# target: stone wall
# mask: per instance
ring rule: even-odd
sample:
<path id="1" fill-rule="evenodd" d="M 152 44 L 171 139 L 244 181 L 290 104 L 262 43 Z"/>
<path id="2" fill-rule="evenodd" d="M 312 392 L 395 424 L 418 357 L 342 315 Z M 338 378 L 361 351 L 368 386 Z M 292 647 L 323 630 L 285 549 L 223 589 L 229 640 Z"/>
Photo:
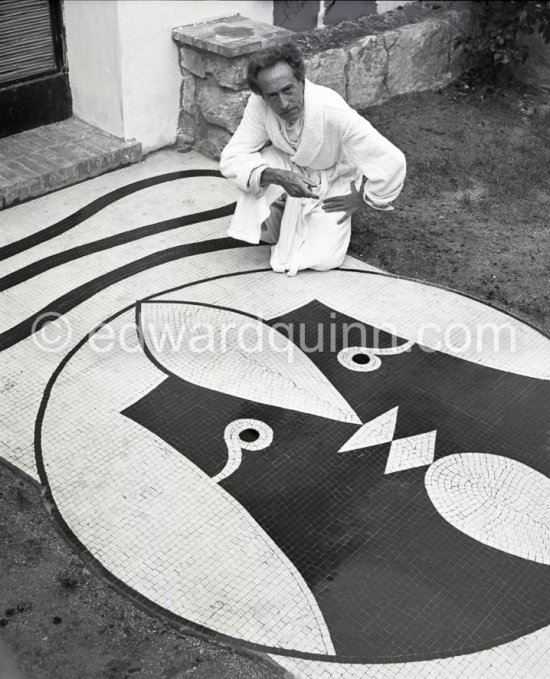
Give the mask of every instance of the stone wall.
<path id="1" fill-rule="evenodd" d="M 442 88 L 459 77 L 465 64 L 465 56 L 461 48 L 455 46 L 456 39 L 461 33 L 471 31 L 473 19 L 468 7 L 431 13 L 420 21 L 356 38 L 341 47 L 322 50 L 306 56 L 306 75 L 312 81 L 332 88 L 338 92 L 356 109 L 362 109 L 385 101 L 399 94 Z M 239 123 L 249 94 L 246 84 L 246 69 L 250 53 L 268 45 L 297 37 L 293 32 L 252 21 L 235 15 L 192 26 L 186 26 L 174 29 L 173 38 L 178 43 L 182 80 L 178 142 L 180 149 L 193 148 L 216 159 Z"/>

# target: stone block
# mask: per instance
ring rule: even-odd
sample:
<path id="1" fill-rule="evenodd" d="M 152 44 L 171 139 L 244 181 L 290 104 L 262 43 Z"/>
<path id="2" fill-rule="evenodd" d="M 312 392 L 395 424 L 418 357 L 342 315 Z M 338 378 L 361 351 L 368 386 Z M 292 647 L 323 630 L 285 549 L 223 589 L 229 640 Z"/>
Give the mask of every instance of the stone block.
<path id="1" fill-rule="evenodd" d="M 28 199 L 35 196 L 31 193 L 31 182 L 22 182 L 10 188 L 5 194 L 6 204 L 11 204 L 20 202 Z"/>
<path id="2" fill-rule="evenodd" d="M 247 57 L 239 57 L 231 59 L 225 59 L 213 54 L 207 65 L 208 72 L 212 74 L 221 86 L 237 90 L 247 88 L 247 74 L 248 64 L 250 59 Z"/>
<path id="3" fill-rule="evenodd" d="M 181 26 L 173 29 L 172 34 L 173 39 L 180 45 L 187 45 L 231 58 L 252 53 L 265 47 L 291 39 L 296 34 L 292 31 L 237 15 L 221 17 L 197 24 Z"/>
<path id="4" fill-rule="evenodd" d="M 28 159 L 37 163 L 43 166 L 42 175 L 45 172 L 50 172 L 56 170 L 56 163 L 50 158 L 49 153 L 34 153 L 29 155 Z"/>
<path id="5" fill-rule="evenodd" d="M 384 34 L 384 40 L 388 55 L 388 65 L 386 82 L 388 90 L 388 97 L 406 93 L 422 91 L 446 86 L 451 80 L 451 75 L 449 71 L 449 29 L 448 20 L 442 17 L 428 19 L 419 23 L 405 25 L 394 31 L 389 31 Z"/>
<path id="6" fill-rule="evenodd" d="M 135 142 L 135 141 L 126 145 L 121 151 L 123 164 L 132 164 L 138 162 L 142 159 L 143 151 L 141 142 Z"/>
<path id="7" fill-rule="evenodd" d="M 133 141 L 122 141 L 76 119 L 71 119 L 0 140 L 0 148 L 4 151 L 8 151 L 7 140 L 19 142 L 17 146 L 10 145 L 10 155 L 20 151 L 24 146 L 31 151 L 25 155 L 19 155 L 16 160 L 9 156 L 0 163 L 0 204 L 6 207 L 63 187 L 141 159 L 142 150 L 141 144 Z M 7 174 L 10 179 L 2 180 Z"/>
<path id="8" fill-rule="evenodd" d="M 9 168 L 3 161 L 0 165 L 0 186 L 11 184 L 20 180 L 20 176 L 19 172 Z"/>
<path id="9" fill-rule="evenodd" d="M 221 152 L 231 138 L 231 134 L 221 127 L 213 125 L 208 125 L 206 129 L 206 134 L 202 135 L 201 136 L 196 146 L 197 150 L 212 159 L 219 160 Z"/>
<path id="10" fill-rule="evenodd" d="M 208 123 L 221 127 L 230 132 L 234 132 L 238 125 L 242 117 L 249 95 L 249 91 L 245 90 L 238 92 L 225 88 L 221 88 L 211 76 L 205 79 L 197 81 L 197 103 L 201 113 L 204 118 Z"/>
<path id="11" fill-rule="evenodd" d="M 379 35 L 371 35 L 361 39 L 352 46 L 349 51 L 349 62 L 347 82 L 347 101 L 352 107 L 360 109 L 375 104 L 380 103 L 388 97 L 385 86 L 385 81 L 388 65 L 388 56 L 383 37 Z"/>
<path id="12" fill-rule="evenodd" d="M 52 147 L 49 152 L 52 153 L 52 152 L 57 154 L 57 156 L 64 158 L 65 161 L 70 164 L 78 163 L 83 157 L 82 151 L 71 140 L 64 144 Z"/>
<path id="13" fill-rule="evenodd" d="M 18 158 L 18 162 L 24 167 L 33 173 L 34 176 L 40 176 L 46 172 L 51 171 L 51 166 L 49 169 L 46 164 L 35 158 L 37 157 L 32 158 L 28 155 L 29 156 L 23 156 Z M 36 154 L 32 154 L 33 156 Z"/>
<path id="14" fill-rule="evenodd" d="M 90 139 L 84 138 L 80 138 L 77 143 L 78 147 L 90 155 L 99 155 L 111 149 L 113 145 L 108 145 L 104 142 L 94 138 Z"/>
<path id="15" fill-rule="evenodd" d="M 179 119 L 177 129 L 178 146 L 185 147 L 190 146 L 195 142 L 196 136 L 196 129 L 197 125 L 194 117 L 190 114 L 184 111 L 180 111 Z"/>
<path id="16" fill-rule="evenodd" d="M 187 72 L 201 78 L 205 78 L 209 74 L 213 75 L 216 80 L 221 86 L 236 90 L 244 89 L 247 85 L 246 78 L 249 57 L 240 57 L 230 58 L 191 47 L 183 46 L 180 49 L 180 65 L 184 74 Z"/>
<path id="17" fill-rule="evenodd" d="M 180 109 L 186 113 L 193 114 L 196 108 L 196 94 L 195 77 L 190 73 L 184 73 L 182 79 L 180 105 Z"/>
<path id="18" fill-rule="evenodd" d="M 23 179 L 31 179 L 35 177 L 37 173 L 24 165 L 22 165 L 18 157 L 18 160 L 9 159 L 3 163 L 4 170 L 10 170 L 17 175 Z"/>
<path id="19" fill-rule="evenodd" d="M 17 158 L 21 156 L 25 156 L 32 152 L 33 152 L 33 147 L 20 138 L 16 140 L 9 136 L 4 143 L 4 151 L 8 154 L 10 158 Z"/>
<path id="20" fill-rule="evenodd" d="M 48 148 L 49 144 L 39 132 L 36 128 L 30 131 L 26 131 L 24 136 L 26 145 L 33 149 L 34 152 L 38 152 L 43 151 Z"/>
<path id="21" fill-rule="evenodd" d="M 307 58 L 306 61 L 306 75 L 308 79 L 317 84 L 326 86 L 338 92 L 341 96 L 346 97 L 346 69 L 348 61 L 348 53 L 342 49 L 330 49 Z"/>
<path id="22" fill-rule="evenodd" d="M 204 78 L 206 77 L 206 72 L 205 63 L 209 56 L 207 52 L 186 46 L 181 46 L 179 49 L 179 56 L 180 66 L 182 69 L 182 73 L 189 72 L 197 77 Z"/>
<path id="23" fill-rule="evenodd" d="M 55 190 L 71 184 L 76 183 L 77 179 L 76 172 L 73 173 L 65 168 L 61 169 L 48 175 L 45 179 L 45 190 Z"/>

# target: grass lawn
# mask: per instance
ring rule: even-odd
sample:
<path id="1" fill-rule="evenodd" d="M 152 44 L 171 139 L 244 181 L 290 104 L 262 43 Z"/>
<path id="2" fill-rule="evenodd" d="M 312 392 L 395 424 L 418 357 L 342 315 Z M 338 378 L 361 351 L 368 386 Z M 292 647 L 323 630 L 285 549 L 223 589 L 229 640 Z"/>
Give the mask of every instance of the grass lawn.
<path id="1" fill-rule="evenodd" d="M 351 253 L 391 273 L 435 283 L 468 293 L 530 321 L 550 334 L 550 107 L 543 104 L 550 99 L 550 93 L 528 91 L 516 85 L 504 91 L 488 92 L 452 86 L 443 91 L 406 95 L 362 112 L 375 127 L 405 152 L 408 163 L 408 178 L 393 212 L 387 213 L 370 210 L 354 218 Z"/>

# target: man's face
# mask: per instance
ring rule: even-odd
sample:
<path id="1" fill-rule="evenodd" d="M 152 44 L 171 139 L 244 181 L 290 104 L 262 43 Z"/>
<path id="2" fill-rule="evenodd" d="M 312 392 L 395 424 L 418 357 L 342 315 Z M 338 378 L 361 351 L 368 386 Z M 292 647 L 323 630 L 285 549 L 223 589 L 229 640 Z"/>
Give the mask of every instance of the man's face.
<path id="1" fill-rule="evenodd" d="M 261 70 L 258 75 L 258 82 L 264 99 L 271 109 L 288 123 L 293 124 L 298 120 L 302 112 L 304 104 L 304 84 L 296 78 L 290 66 L 285 62 L 279 62 L 272 67 Z"/>

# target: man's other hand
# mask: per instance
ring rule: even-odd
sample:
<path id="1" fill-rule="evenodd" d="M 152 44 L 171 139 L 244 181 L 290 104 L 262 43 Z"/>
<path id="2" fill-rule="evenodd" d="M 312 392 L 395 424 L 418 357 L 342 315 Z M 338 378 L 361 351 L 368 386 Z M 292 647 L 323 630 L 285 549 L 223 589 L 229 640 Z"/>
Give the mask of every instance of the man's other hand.
<path id="1" fill-rule="evenodd" d="M 364 208 L 365 204 L 361 196 L 355 187 L 354 182 L 350 182 L 351 193 L 339 196 L 336 196 L 328 198 L 323 201 L 322 207 L 325 212 L 345 212 L 344 216 L 337 221 L 337 224 L 340 224 L 355 213 Z"/>
<path id="2" fill-rule="evenodd" d="M 261 175 L 261 185 L 272 184 L 276 184 L 281 186 L 290 197 L 319 198 L 311 189 L 315 184 L 310 183 L 297 173 L 286 170 L 271 168 L 266 168 Z"/>

